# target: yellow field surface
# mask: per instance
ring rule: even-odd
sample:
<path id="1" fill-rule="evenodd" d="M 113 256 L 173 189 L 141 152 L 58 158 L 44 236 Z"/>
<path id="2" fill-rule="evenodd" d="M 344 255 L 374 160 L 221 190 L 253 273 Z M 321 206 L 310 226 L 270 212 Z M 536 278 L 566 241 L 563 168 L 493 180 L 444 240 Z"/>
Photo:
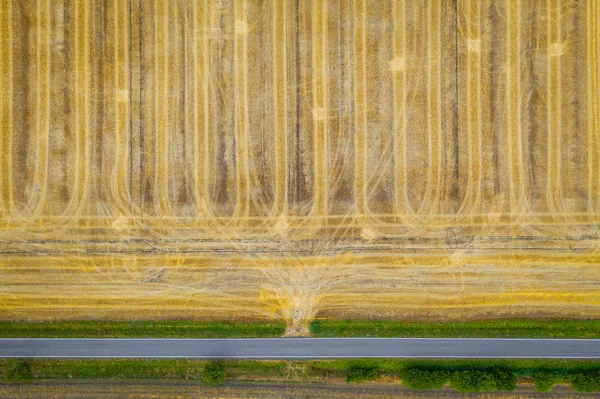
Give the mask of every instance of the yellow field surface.
<path id="1" fill-rule="evenodd" d="M 0 319 L 283 319 L 289 322 L 289 334 L 302 334 L 313 317 L 462 319 L 514 316 L 600 317 L 600 3 L 590 0 L 0 0 Z"/>

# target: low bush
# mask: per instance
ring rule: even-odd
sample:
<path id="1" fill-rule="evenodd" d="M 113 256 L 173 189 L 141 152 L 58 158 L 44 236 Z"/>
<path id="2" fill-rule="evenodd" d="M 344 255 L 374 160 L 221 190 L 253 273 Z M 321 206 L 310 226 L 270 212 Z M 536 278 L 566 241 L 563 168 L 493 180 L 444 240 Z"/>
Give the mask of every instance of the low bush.
<path id="1" fill-rule="evenodd" d="M 10 383 L 21 382 L 31 379 L 32 375 L 31 370 L 29 364 L 24 360 L 16 359 L 12 359 L 8 361 L 5 367 L 5 370 L 3 378 L 6 383 Z"/>
<path id="2" fill-rule="evenodd" d="M 571 383 L 574 390 L 580 392 L 600 392 L 600 370 L 595 370 L 593 371 L 581 372 L 570 375 L 569 379 Z"/>
<path id="3" fill-rule="evenodd" d="M 202 380 L 205 385 L 212 386 L 218 385 L 222 384 L 225 380 L 227 376 L 224 366 L 221 364 L 212 362 L 205 365 L 202 371 Z"/>
<path id="4" fill-rule="evenodd" d="M 497 367 L 493 369 L 492 368 L 491 373 L 495 382 L 495 387 L 497 391 L 515 391 L 517 384 L 517 377 L 514 371 L 508 368 Z"/>
<path id="5" fill-rule="evenodd" d="M 489 371 L 475 370 L 461 370 L 453 373 L 450 379 L 452 387 L 459 392 L 482 392 L 495 390 L 495 382 L 492 375 Z"/>
<path id="6" fill-rule="evenodd" d="M 487 370 L 470 369 L 455 371 L 452 375 L 450 379 L 452 387 L 459 392 L 479 392 L 502 391 L 512 391 L 516 390 L 517 378 L 513 370 L 502 368 L 495 368 Z"/>
<path id="7" fill-rule="evenodd" d="M 378 372 L 376 368 L 372 367 L 356 366 L 352 366 L 348 371 L 346 381 L 348 383 L 359 383 L 364 381 L 368 381 L 377 380 Z"/>
<path id="8" fill-rule="evenodd" d="M 402 374 L 402 384 L 409 388 L 417 390 L 426 390 L 442 388 L 448 381 L 449 377 L 447 371 L 421 368 L 416 368 L 414 367 L 405 369 Z"/>
<path id="9" fill-rule="evenodd" d="M 558 375 L 549 371 L 541 371 L 534 374 L 534 389 L 538 392 L 545 393 L 550 392 L 554 385 L 561 380 Z"/>

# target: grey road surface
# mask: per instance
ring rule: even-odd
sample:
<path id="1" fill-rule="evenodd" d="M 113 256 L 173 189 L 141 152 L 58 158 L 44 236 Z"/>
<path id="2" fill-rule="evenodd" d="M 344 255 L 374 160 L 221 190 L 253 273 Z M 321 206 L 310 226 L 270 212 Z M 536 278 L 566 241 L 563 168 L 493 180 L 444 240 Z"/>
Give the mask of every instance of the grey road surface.
<path id="1" fill-rule="evenodd" d="M 261 339 L 254 339 L 0 339 L 0 357 L 87 358 L 196 358 L 217 359 L 221 358 L 270 359 L 362 358 L 566 358 L 600 358 L 600 340 L 572 339 L 529 339 L 407 338 L 271 338 Z"/>

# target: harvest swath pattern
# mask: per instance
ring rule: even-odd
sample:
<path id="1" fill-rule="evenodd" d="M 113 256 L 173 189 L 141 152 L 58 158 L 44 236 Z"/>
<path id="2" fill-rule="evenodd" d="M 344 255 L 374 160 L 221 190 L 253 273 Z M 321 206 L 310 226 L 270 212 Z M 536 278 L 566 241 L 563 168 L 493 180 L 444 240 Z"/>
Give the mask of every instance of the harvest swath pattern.
<path id="1" fill-rule="evenodd" d="M 0 316 L 4 318 L 283 318 L 290 321 L 290 333 L 306 333 L 306 321 L 314 317 L 425 317 L 448 318 L 515 315 L 600 316 L 600 260 L 598 224 L 600 217 L 600 7 L 595 0 L 429 0 L 175 0 L 5 0 L 0 3 L 0 80 L 2 95 L 0 106 Z"/>

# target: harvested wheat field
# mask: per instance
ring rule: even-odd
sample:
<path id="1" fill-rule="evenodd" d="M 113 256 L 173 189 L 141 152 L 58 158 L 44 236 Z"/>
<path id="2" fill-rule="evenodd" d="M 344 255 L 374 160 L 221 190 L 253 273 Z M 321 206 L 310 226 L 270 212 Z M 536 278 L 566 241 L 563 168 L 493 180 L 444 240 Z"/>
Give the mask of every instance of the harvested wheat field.
<path id="1" fill-rule="evenodd" d="M 288 334 L 303 334 L 314 317 L 341 318 L 462 319 L 500 317 L 600 317 L 600 4 L 595 0 L 1 0 L 0 5 L 0 319 L 279 319 L 288 322 Z"/>

